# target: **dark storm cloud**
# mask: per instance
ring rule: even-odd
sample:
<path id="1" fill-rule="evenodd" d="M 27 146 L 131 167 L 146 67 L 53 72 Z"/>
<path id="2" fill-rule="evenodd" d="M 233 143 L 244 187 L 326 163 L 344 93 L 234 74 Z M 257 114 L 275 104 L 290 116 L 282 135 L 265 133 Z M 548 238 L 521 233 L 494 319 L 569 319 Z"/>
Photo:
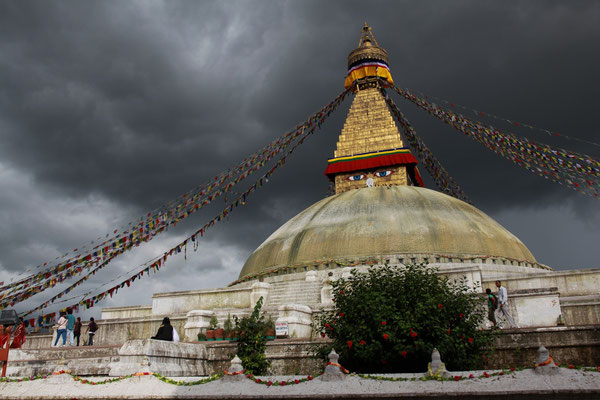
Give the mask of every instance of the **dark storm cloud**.
<path id="1" fill-rule="evenodd" d="M 573 136 L 597 141 L 596 111 L 600 89 L 597 77 L 600 4 L 596 2 L 489 2 L 309 1 L 297 2 L 103 1 L 9 1 L 0 3 L 0 185 L 0 277 L 48 260 L 94 239 L 203 182 L 257 150 L 330 101 L 342 90 L 347 54 L 356 46 L 363 22 L 371 24 L 377 41 L 389 52 L 392 73 L 397 84 L 478 109 Z M 495 155 L 396 96 L 396 101 L 417 131 L 478 207 L 492 215 L 527 243 L 540 261 L 553 265 L 586 266 L 598 258 L 597 250 L 589 248 L 589 239 L 600 239 L 598 202 L 542 179 Z M 350 103 L 349 99 L 319 131 L 297 151 L 268 184 L 231 215 L 231 220 L 210 232 L 210 244 L 188 261 L 187 267 L 206 278 L 195 285 L 222 285 L 232 281 L 246 256 L 282 223 L 326 194 L 327 181 L 323 175 L 326 159 L 331 156 Z M 225 205 L 220 198 L 212 208 L 165 235 L 164 244 L 178 239 L 208 220 Z M 599 157 L 599 149 L 522 130 L 518 134 Z M 160 285 L 146 290 L 174 290 L 191 280 L 167 272 Z M 159 244 L 117 268 L 142 262 L 143 256 L 160 254 L 163 244 Z M 136 303 L 136 297 L 123 294 L 123 304 Z M 564 252 L 556 252 L 568 237 L 573 239 Z M 493 120 L 487 122 L 504 129 L 511 127 Z M 174 261 L 172 272 L 184 265 Z M 223 253 L 238 255 L 227 260 Z"/>

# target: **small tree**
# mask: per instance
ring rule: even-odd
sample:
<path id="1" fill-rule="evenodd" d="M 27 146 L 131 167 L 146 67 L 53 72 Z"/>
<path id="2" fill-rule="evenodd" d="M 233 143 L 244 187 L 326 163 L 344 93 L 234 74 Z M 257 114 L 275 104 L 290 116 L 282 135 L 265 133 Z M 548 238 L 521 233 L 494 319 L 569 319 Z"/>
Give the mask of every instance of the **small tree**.
<path id="1" fill-rule="evenodd" d="M 492 345 L 493 333 L 480 329 L 486 317 L 486 310 L 478 294 L 474 293 L 464 280 L 453 282 L 438 274 L 435 268 L 421 264 L 402 267 L 385 266 L 372 268 L 362 274 L 354 270 L 348 279 L 341 279 L 333 283 L 334 310 L 317 317 L 316 324 L 317 330 L 333 339 L 332 345 L 338 352 L 345 367 L 358 372 L 407 372 L 424 371 L 431 358 L 432 349 L 437 347 L 449 369 L 461 370 L 475 368 L 481 365 L 486 350 Z"/>
<path id="2" fill-rule="evenodd" d="M 224 326 L 225 334 L 230 338 L 233 333 L 233 321 L 229 312 L 226 321 L 225 319 Z"/>
<path id="3" fill-rule="evenodd" d="M 264 334 L 267 327 L 264 314 L 260 312 L 263 302 L 262 296 L 256 304 L 252 313 L 249 317 L 243 317 L 239 319 L 234 315 L 236 329 L 239 333 L 239 340 L 237 344 L 237 355 L 242 360 L 242 364 L 246 371 L 258 375 L 264 375 L 270 366 L 270 364 L 265 355 L 267 340 Z"/>
<path id="4" fill-rule="evenodd" d="M 211 330 L 216 330 L 218 327 L 218 321 L 216 317 L 216 316 L 213 315 L 210 319 L 209 321 L 209 325 L 208 329 Z"/>

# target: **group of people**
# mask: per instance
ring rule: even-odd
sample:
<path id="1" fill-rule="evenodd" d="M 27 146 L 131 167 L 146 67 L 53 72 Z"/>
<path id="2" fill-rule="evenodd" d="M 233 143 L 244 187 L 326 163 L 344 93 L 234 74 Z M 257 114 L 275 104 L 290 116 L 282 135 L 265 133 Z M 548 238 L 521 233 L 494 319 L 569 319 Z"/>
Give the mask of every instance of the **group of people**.
<path id="1" fill-rule="evenodd" d="M 79 346 L 82 327 L 81 317 L 75 318 L 72 314 L 72 310 L 67 310 L 67 312 L 61 312 L 57 324 L 57 334 L 54 342 L 54 346 L 57 346 L 60 338 L 62 337 L 62 346 L 64 347 L 68 338 L 70 346 Z M 87 345 L 92 347 L 94 337 L 99 327 L 92 316 L 87 326 L 88 341 Z"/>
<path id="2" fill-rule="evenodd" d="M 493 327 L 498 327 L 496 316 L 496 311 L 498 316 L 503 322 L 504 320 L 508 323 L 510 328 L 518 328 L 508 310 L 508 297 L 506 288 L 502 285 L 500 280 L 496 280 L 495 284 L 498 289 L 497 295 L 492 294 L 491 289 L 487 288 L 486 293 L 488 301 L 488 319 L 493 325 Z"/>

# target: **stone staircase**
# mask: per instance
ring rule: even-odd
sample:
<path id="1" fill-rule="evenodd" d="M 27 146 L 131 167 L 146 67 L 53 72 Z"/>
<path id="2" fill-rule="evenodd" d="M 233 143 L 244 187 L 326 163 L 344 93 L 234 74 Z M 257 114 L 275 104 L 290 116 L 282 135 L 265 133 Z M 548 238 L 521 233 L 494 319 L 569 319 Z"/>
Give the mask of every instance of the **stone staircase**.
<path id="1" fill-rule="evenodd" d="M 119 350 L 122 345 L 112 345 L 114 346 L 57 347 L 37 349 L 11 349 L 9 353 L 9 359 L 7 369 L 7 376 L 33 376 L 38 374 L 47 375 L 59 370 L 70 370 L 73 374 L 80 375 L 108 375 L 109 370 L 108 367 L 110 363 L 119 361 Z"/>
<path id="2" fill-rule="evenodd" d="M 274 282 L 270 288 L 266 305 L 271 308 L 276 308 L 282 305 L 289 304 L 300 304 L 312 307 L 317 304 L 321 304 L 321 293 L 322 283 L 317 281 L 285 281 L 283 282 Z"/>

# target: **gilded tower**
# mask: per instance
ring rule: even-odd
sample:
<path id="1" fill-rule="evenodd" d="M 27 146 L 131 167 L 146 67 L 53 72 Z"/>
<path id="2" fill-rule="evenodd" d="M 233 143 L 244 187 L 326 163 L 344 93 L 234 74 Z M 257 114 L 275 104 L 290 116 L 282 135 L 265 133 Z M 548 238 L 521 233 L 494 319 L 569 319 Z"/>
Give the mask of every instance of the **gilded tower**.
<path id="1" fill-rule="evenodd" d="M 404 144 L 397 126 L 379 89 L 381 85 L 385 86 L 394 85 L 389 68 L 387 51 L 379 46 L 369 26 L 365 24 L 357 47 L 348 55 L 348 71 L 345 82 L 345 88 L 351 87 L 355 96 L 334 152 L 334 158 L 329 159 L 325 174 L 335 183 L 335 192 L 339 193 L 354 189 L 374 186 L 413 185 L 424 186 L 416 167 L 417 161 Z"/>

